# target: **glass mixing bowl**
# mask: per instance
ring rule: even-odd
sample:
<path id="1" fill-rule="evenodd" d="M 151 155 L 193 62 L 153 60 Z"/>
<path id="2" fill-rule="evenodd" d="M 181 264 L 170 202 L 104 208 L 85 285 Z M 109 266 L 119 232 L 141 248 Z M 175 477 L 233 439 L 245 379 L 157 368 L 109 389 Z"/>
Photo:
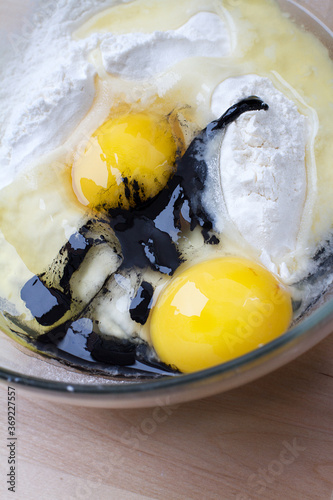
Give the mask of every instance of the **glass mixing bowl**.
<path id="1" fill-rule="evenodd" d="M 0 378 L 3 383 L 14 385 L 21 390 L 29 391 L 32 395 L 45 398 L 56 399 L 60 402 L 94 407 L 129 408 L 174 404 L 208 396 L 234 388 L 264 375 L 284 365 L 312 347 L 333 331 L 333 301 L 331 292 L 327 292 L 311 313 L 296 326 L 274 341 L 244 356 L 213 368 L 187 375 L 150 380 L 133 381 L 113 378 L 81 371 L 62 364 L 55 360 L 40 356 L 24 348 L 0 332 Z M 333 58 L 333 16 L 333 0 L 304 0 L 300 1 L 280 0 L 279 5 L 301 25 L 313 33 L 325 44 Z M 9 35 L 28 36 L 29 24 L 27 20 L 33 13 L 38 2 L 23 0 L 10 3 L 0 0 L 0 27 L 1 41 L 0 54 L 8 49 Z M 234 3 L 238 0 L 228 0 Z"/>

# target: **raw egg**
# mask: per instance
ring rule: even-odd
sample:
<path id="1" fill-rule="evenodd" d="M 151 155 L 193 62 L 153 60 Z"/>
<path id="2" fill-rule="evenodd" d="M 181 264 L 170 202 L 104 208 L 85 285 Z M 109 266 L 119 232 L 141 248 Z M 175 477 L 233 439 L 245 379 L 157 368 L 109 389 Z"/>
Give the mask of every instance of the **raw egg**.
<path id="1" fill-rule="evenodd" d="M 178 147 L 173 131 L 173 126 L 167 117 L 152 113 L 144 112 L 133 113 L 118 117 L 109 119 L 92 136 L 84 152 L 75 159 L 72 170 L 72 182 L 74 191 L 80 203 L 95 209 L 120 207 L 126 209 L 137 206 L 158 194 L 166 185 L 175 168 L 175 163 Z"/>
<path id="2" fill-rule="evenodd" d="M 177 368 L 182 372 L 187 373 L 208 368 L 230 360 L 245 354 L 276 338 L 285 332 L 290 324 L 292 316 L 291 296 L 274 275 L 258 264 L 246 259 L 237 257 L 221 257 L 194 265 L 175 276 L 160 295 L 152 311 L 150 330 L 152 343 L 161 361 Z"/>

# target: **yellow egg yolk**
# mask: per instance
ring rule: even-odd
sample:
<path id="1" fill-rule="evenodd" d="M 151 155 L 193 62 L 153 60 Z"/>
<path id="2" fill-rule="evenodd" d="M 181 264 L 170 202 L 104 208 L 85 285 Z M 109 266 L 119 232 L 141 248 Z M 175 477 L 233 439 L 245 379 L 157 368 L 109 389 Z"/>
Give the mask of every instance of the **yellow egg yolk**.
<path id="1" fill-rule="evenodd" d="M 288 292 L 273 275 L 261 266 L 247 259 L 235 257 L 221 257 L 197 264 L 175 276 L 159 297 L 152 311 L 150 327 L 152 343 L 161 361 L 186 373 L 208 368 L 241 356 L 267 343 L 284 333 L 290 324 L 292 316 L 291 298 Z"/>
<path id="2" fill-rule="evenodd" d="M 129 114 L 116 118 L 110 119 L 99 128 L 93 135 L 83 154 L 75 159 L 72 170 L 72 182 L 74 191 L 80 203 L 95 209 L 120 207 L 126 209 L 133 207 L 155 196 L 163 189 L 174 172 L 177 149 L 172 127 L 167 118 L 156 114 L 142 112 Z"/>

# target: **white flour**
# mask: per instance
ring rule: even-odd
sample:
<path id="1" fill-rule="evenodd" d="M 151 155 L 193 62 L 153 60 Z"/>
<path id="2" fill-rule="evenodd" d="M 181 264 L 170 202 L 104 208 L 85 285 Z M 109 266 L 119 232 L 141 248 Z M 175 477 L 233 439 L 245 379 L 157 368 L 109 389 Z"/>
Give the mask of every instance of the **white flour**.
<path id="1" fill-rule="evenodd" d="M 201 12 L 194 16 L 182 27 L 175 31 L 155 32 L 150 34 L 138 33 L 104 37 L 101 46 L 104 66 L 109 73 L 117 74 L 127 78 L 142 80 L 148 78 L 164 71 L 168 68 L 187 58 L 194 57 L 224 57 L 229 55 L 231 50 L 231 43 L 227 27 L 220 17 L 215 14 L 207 12 Z"/>
<path id="2" fill-rule="evenodd" d="M 102 0 L 85 0 L 78 2 L 61 0 L 55 5 L 50 2 L 41 2 L 41 14 L 46 13 L 43 20 L 36 18 L 34 30 L 23 45 L 13 55 L 13 59 L 2 72 L 0 96 L 2 107 L 0 114 L 0 189 L 11 183 L 16 176 L 35 160 L 64 143 L 86 115 L 92 105 L 95 95 L 95 84 L 96 68 L 87 60 L 90 52 L 100 46 L 107 71 L 132 79 L 141 79 L 164 70 L 184 58 L 198 56 L 221 57 L 229 53 L 230 44 L 225 23 L 216 15 L 209 13 L 201 13 L 195 16 L 180 29 L 163 33 L 141 34 L 133 33 L 115 36 L 111 34 L 94 34 L 85 40 L 72 40 L 72 33 L 83 21 L 102 8 L 121 2 Z"/>
<path id="3" fill-rule="evenodd" d="M 0 189 L 10 183 L 20 171 L 24 170 L 31 161 L 61 145 L 68 136 L 79 123 L 91 107 L 95 93 L 94 83 L 95 69 L 87 61 L 87 55 L 90 49 L 89 43 L 72 41 L 71 34 L 75 21 L 102 6 L 107 1 L 85 0 L 78 2 L 68 2 L 61 0 L 55 6 L 54 2 L 41 2 L 36 12 L 29 36 L 20 35 L 13 39 L 14 49 L 11 62 L 2 69 L 0 98 L 1 102 L 0 123 Z"/>
<path id="4" fill-rule="evenodd" d="M 246 113 L 228 127 L 223 139 L 218 168 L 222 195 L 214 203 L 219 205 L 218 226 L 227 213 L 230 220 L 235 225 L 242 237 L 258 251 L 264 264 L 276 272 L 283 273 L 287 270 L 277 269 L 273 262 L 281 263 L 287 254 L 295 252 L 303 215 L 307 192 L 307 174 L 305 162 L 305 155 L 308 136 L 308 126 L 305 116 L 300 114 L 295 104 L 274 87 L 271 80 L 252 75 L 242 77 L 231 78 L 223 82 L 215 91 L 212 101 L 212 112 L 218 117 L 231 105 L 243 98 L 256 95 L 263 99 L 269 106 L 269 111 L 258 111 Z M 216 208 L 211 207 L 211 212 L 216 214 Z M 207 196 L 208 203 L 211 198 Z M 311 213 L 306 215 L 311 218 Z"/>

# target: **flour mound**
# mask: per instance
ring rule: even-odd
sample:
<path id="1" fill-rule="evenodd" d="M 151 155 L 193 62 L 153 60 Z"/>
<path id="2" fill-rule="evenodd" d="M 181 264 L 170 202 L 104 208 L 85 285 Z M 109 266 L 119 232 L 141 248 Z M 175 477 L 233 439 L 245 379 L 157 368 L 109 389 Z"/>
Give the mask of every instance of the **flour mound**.
<path id="1" fill-rule="evenodd" d="M 272 262 L 282 262 L 286 254 L 296 251 L 297 239 L 302 220 L 307 190 L 307 174 L 305 160 L 306 145 L 308 134 L 306 117 L 300 114 L 295 103 L 283 95 L 268 78 L 263 78 L 254 74 L 226 80 L 218 86 L 214 93 L 212 101 L 212 111 L 218 117 L 232 104 L 251 95 L 257 95 L 269 105 L 269 111 L 251 112 L 243 114 L 238 120 L 229 126 L 223 138 L 218 167 L 220 180 L 221 196 L 219 202 L 223 207 L 243 238 L 259 252 L 265 249 L 261 256 L 263 263 L 276 271 Z"/>
<path id="2" fill-rule="evenodd" d="M 104 37 L 101 46 L 103 61 L 106 71 L 128 78 L 140 80 L 148 78 L 164 71 L 183 60 L 192 57 L 225 57 L 229 55 L 231 50 L 230 38 L 227 27 L 220 17 L 215 14 L 207 12 L 200 12 L 191 18 L 187 23 L 177 30 L 162 32 L 158 31 L 151 33 L 134 33 Z"/>

